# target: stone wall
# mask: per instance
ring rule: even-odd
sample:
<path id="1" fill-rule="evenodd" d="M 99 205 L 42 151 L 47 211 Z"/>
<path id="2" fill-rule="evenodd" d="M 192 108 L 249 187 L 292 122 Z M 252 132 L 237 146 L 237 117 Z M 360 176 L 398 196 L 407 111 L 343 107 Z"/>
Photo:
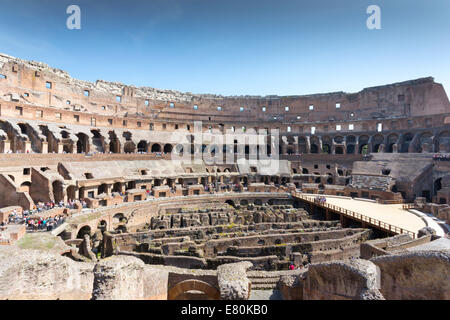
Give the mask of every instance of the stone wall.
<path id="1" fill-rule="evenodd" d="M 388 255 L 374 258 L 370 260 L 381 269 L 381 284 L 380 291 L 386 299 L 407 300 L 423 300 L 450 300 L 450 252 L 446 251 L 419 251 L 404 254 Z"/>

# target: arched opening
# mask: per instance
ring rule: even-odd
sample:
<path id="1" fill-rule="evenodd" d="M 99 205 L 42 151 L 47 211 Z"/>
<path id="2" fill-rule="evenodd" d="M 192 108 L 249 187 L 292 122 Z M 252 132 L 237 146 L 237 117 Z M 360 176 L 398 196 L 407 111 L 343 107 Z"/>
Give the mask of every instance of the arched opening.
<path id="1" fill-rule="evenodd" d="M 76 187 L 74 186 L 69 186 L 67 189 L 67 195 L 68 199 L 73 201 L 74 200 L 76 199 Z"/>
<path id="2" fill-rule="evenodd" d="M 113 186 L 112 191 L 115 192 L 119 193 L 122 192 L 122 184 L 121 182 L 117 182 L 113 184 Z"/>
<path id="3" fill-rule="evenodd" d="M 355 152 L 355 145 L 353 144 L 348 144 L 347 147 L 347 154 L 354 154 Z"/>
<path id="4" fill-rule="evenodd" d="M 89 226 L 84 226 L 81 228 L 80 229 L 77 234 L 77 239 L 83 239 L 84 237 L 84 235 L 88 234 L 90 237 L 91 233 L 91 227 Z"/>
<path id="5" fill-rule="evenodd" d="M 31 186 L 31 182 L 27 181 L 23 182 L 20 186 L 20 191 L 23 192 L 29 192 Z"/>
<path id="6" fill-rule="evenodd" d="M 170 144 L 165 144 L 164 147 L 164 153 L 171 153 L 173 148 L 174 147 Z"/>
<path id="7" fill-rule="evenodd" d="M 338 145 L 335 149 L 335 154 L 343 154 L 343 147 L 339 146 Z"/>
<path id="8" fill-rule="evenodd" d="M 61 181 L 57 180 L 52 183 L 53 194 L 55 203 L 60 201 L 65 199 L 64 198 L 63 185 Z"/>
<path id="9" fill-rule="evenodd" d="M 435 180 L 434 185 L 434 191 L 433 195 L 436 196 L 438 191 L 442 189 L 442 178 L 438 178 L 440 179 Z"/>
<path id="10" fill-rule="evenodd" d="M 450 131 L 443 131 L 445 132 L 441 132 L 435 140 L 435 151 L 438 152 L 444 153 L 445 152 L 450 152 Z"/>
<path id="11" fill-rule="evenodd" d="M 199 280 L 184 280 L 171 287 L 168 291 L 168 295 L 167 296 L 168 300 L 193 300 L 197 295 L 197 299 L 214 300 L 220 300 L 220 293 L 218 289 L 203 281 Z"/>
<path id="12" fill-rule="evenodd" d="M 332 179 L 331 177 L 327 179 L 327 184 L 333 184 L 333 177 Z"/>
<path id="13" fill-rule="evenodd" d="M 243 198 L 240 202 L 240 205 L 245 206 L 249 204 L 248 200 L 244 199 Z"/>
<path id="14" fill-rule="evenodd" d="M 378 153 L 380 148 L 380 144 L 375 144 L 373 147 L 373 153 Z"/>
<path id="15" fill-rule="evenodd" d="M 77 146 L 77 153 L 85 153 L 89 152 L 89 147 L 88 149 L 89 143 L 89 138 L 86 134 L 82 133 L 79 133 L 75 135 L 78 137 Z"/>
<path id="16" fill-rule="evenodd" d="M 319 149 L 317 145 L 315 144 L 311 144 L 310 151 L 311 153 L 316 154 L 317 154 Z"/>
<path id="17" fill-rule="evenodd" d="M 99 195 L 104 193 L 105 194 L 109 193 L 108 192 L 108 188 L 107 184 L 101 184 L 98 188 L 98 193 Z"/>
<path id="18" fill-rule="evenodd" d="M 330 145 L 326 144 L 323 144 L 322 148 L 322 152 L 325 153 L 330 154 L 331 152 L 331 150 Z"/>
<path id="19" fill-rule="evenodd" d="M 101 220 L 101 222 L 100 220 L 97 226 L 97 230 L 98 228 L 102 233 L 106 231 L 107 229 L 107 222 L 105 220 Z"/>
<path id="20" fill-rule="evenodd" d="M 233 200 L 226 200 L 225 203 L 231 205 L 229 206 L 235 207 L 235 204 Z"/>
<path id="21" fill-rule="evenodd" d="M 143 153 L 147 152 L 147 142 L 143 140 L 141 140 L 138 144 L 137 146 L 138 152 Z"/>
<path id="22" fill-rule="evenodd" d="M 360 148 L 359 153 L 365 155 L 367 155 L 369 152 L 369 148 L 367 144 L 364 144 L 360 146 Z"/>
<path id="23" fill-rule="evenodd" d="M 122 213 L 116 213 L 113 217 L 113 222 L 114 224 L 121 223 L 126 223 L 127 221 L 127 220 L 124 214 Z"/>
<path id="24" fill-rule="evenodd" d="M 137 188 L 136 187 L 136 181 L 129 181 L 126 185 L 126 190 L 133 189 Z"/>
<path id="25" fill-rule="evenodd" d="M 309 173 L 308 169 L 304 168 L 302 168 L 302 174 L 309 174 Z"/>
<path id="26" fill-rule="evenodd" d="M 156 153 L 161 152 L 161 146 L 158 144 L 156 143 L 152 145 L 151 150 L 152 153 Z"/>
<path id="27" fill-rule="evenodd" d="M 400 152 L 403 153 L 408 153 L 409 147 L 410 144 L 413 138 L 413 135 L 410 133 L 408 133 L 404 135 L 403 142 L 401 145 Z"/>
<path id="28" fill-rule="evenodd" d="M 98 130 L 91 130 L 92 135 L 93 133 L 92 144 L 93 146 L 97 151 L 102 152 L 104 151 L 103 144 L 103 137 Z"/>
<path id="29" fill-rule="evenodd" d="M 395 143 L 390 143 L 389 145 L 388 143 L 387 152 L 388 153 L 393 153 Z"/>

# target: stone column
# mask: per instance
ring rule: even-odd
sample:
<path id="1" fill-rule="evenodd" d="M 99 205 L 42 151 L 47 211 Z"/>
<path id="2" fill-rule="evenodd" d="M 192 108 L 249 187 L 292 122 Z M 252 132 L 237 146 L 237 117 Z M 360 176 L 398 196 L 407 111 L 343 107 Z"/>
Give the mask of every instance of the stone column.
<path id="1" fill-rule="evenodd" d="M 63 153 L 63 144 L 58 142 L 57 145 L 57 153 Z"/>
<path id="2" fill-rule="evenodd" d="M 25 140 L 25 149 L 24 151 L 26 154 L 27 150 L 31 153 L 32 152 L 31 143 L 31 142 L 27 140 L 26 142 Z"/>
<path id="3" fill-rule="evenodd" d="M 311 153 L 310 151 L 311 149 L 310 136 L 306 136 L 306 153 L 309 153 L 307 154 Z"/>
<path id="4" fill-rule="evenodd" d="M 9 152 L 11 149 L 11 142 L 9 140 L 5 140 L 3 143 L 4 149 L 3 147 L 4 153 L 5 153 Z"/>
<path id="5" fill-rule="evenodd" d="M 46 154 L 48 153 L 48 142 L 44 141 L 42 143 L 41 153 Z"/>

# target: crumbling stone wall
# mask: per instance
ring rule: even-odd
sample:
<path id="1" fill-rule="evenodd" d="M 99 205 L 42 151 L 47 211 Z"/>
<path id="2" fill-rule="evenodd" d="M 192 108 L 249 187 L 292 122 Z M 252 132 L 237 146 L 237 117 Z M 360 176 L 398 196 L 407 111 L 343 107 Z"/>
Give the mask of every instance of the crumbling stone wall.
<path id="1" fill-rule="evenodd" d="M 380 290 L 384 297 L 389 300 L 393 299 L 404 300 L 412 299 L 429 300 L 450 300 L 450 252 L 446 251 L 418 251 L 404 254 L 388 255 L 374 258 L 370 260 L 381 269 L 381 285 Z"/>

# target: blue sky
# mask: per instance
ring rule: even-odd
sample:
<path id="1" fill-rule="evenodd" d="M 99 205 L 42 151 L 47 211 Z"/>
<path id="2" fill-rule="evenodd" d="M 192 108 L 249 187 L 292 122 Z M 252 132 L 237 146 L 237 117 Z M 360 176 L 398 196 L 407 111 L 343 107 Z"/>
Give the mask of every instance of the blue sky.
<path id="1" fill-rule="evenodd" d="M 104 0 L 0 0 L 0 51 L 20 58 L 45 62 L 51 66 L 65 70 L 74 77 L 90 81 L 100 79 L 130 84 L 197 93 L 212 93 L 228 95 L 289 95 L 341 91 L 354 92 L 366 87 L 430 76 L 450 90 L 450 1 L 446 0 L 316 0 L 312 1 L 290 0 L 122 0 L 118 1 Z M 66 25 L 66 9 L 72 3 L 81 7 L 81 30 L 67 30 Z M 381 7 L 381 30 L 370 30 L 366 28 L 367 7 L 374 4 Z"/>

